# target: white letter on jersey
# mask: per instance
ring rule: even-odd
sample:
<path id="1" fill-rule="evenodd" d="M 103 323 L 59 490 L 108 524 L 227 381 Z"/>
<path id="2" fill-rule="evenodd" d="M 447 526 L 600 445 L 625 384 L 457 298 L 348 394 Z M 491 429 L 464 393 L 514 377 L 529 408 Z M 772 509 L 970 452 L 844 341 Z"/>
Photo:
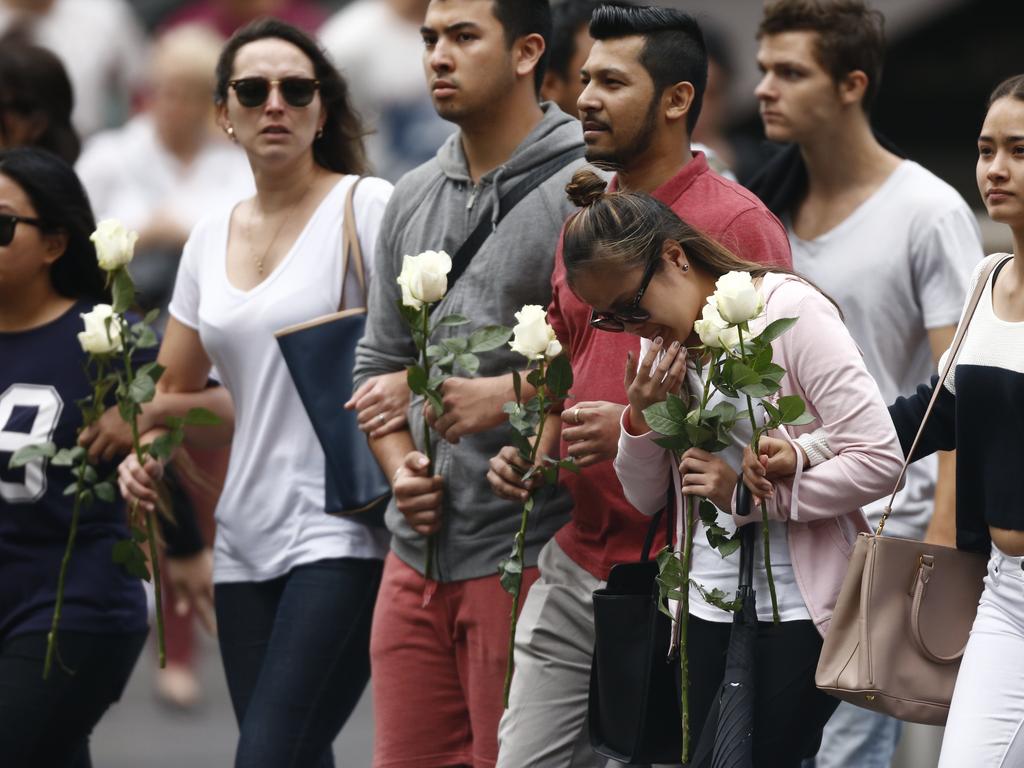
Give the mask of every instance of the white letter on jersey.
<path id="1" fill-rule="evenodd" d="M 56 389 L 48 385 L 13 384 L 0 397 L 0 453 L 13 453 L 25 446 L 51 441 L 63 407 L 63 402 Z M 24 469 L 25 474 L 23 483 L 12 483 L 0 481 L 0 496 L 9 503 L 30 503 L 40 500 L 46 489 L 45 459 L 39 458 L 28 463 Z M 4 431 L 16 406 L 37 409 L 33 424 L 29 432 Z"/>

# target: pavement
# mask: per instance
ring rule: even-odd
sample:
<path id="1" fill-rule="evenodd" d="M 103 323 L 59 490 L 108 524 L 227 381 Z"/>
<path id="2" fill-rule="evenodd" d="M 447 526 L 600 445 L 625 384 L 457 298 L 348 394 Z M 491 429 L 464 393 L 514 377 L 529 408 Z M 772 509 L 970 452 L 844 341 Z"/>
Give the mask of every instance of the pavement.
<path id="1" fill-rule="evenodd" d="M 204 636 L 197 653 L 198 669 L 203 688 L 203 702 L 194 710 L 186 712 L 174 710 L 160 703 L 154 694 L 153 681 L 156 665 L 152 644 L 145 650 L 136 667 L 122 700 L 108 711 L 94 732 L 91 742 L 94 768 L 232 768 L 237 729 L 218 652 L 214 641 Z M 373 725 L 369 686 L 334 745 L 336 768 L 369 768 L 372 761 Z"/>

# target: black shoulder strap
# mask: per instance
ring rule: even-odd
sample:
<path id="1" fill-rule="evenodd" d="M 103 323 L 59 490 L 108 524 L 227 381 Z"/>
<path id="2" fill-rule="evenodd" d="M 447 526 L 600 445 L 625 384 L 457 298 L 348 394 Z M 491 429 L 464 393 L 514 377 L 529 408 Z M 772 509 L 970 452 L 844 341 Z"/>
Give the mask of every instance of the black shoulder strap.
<path id="1" fill-rule="evenodd" d="M 570 163 L 584 156 L 584 145 L 577 145 L 552 158 L 532 171 L 516 185 L 501 195 L 499 199 L 499 209 L 492 226 L 492 219 L 488 217 L 481 221 L 452 257 L 452 268 L 448 276 L 448 284 L 449 290 L 464 272 L 475 255 L 500 222 L 517 204 L 542 183 Z"/>

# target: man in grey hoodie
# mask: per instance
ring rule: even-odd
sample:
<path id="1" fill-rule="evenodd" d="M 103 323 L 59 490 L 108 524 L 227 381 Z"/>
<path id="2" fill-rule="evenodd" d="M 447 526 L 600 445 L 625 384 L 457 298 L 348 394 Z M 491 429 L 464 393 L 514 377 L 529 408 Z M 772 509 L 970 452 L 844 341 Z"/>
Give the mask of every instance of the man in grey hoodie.
<path id="1" fill-rule="evenodd" d="M 511 547 L 521 504 L 493 496 L 485 480 L 489 458 L 511 439 L 501 404 L 514 398 L 510 371 L 526 362 L 507 347 L 482 355 L 478 378 L 450 378 L 443 387 L 444 415 L 434 423 L 434 475 L 428 473 L 421 431 L 407 428 L 371 438 L 371 446 L 392 482 L 394 497 L 386 517 L 393 537 L 376 606 L 371 644 L 376 733 L 373 764 L 391 768 L 495 764 L 511 600 L 498 581 L 497 564 Z M 453 255 L 481 221 L 496 221 L 500 196 L 555 158 L 583 145 L 580 124 L 549 103 L 537 103 L 551 13 L 546 0 L 431 0 L 422 29 L 425 71 L 436 110 L 460 128 L 431 160 L 400 179 L 382 221 L 366 333 L 357 354 L 356 383 L 400 371 L 417 359 L 415 347 L 397 306 L 401 293 L 396 281 L 404 255 L 442 249 Z M 571 208 L 563 188 L 582 160 L 566 161 L 503 217 L 436 309 L 439 317 L 452 312 L 468 316 L 473 326 L 514 323 L 514 312 L 526 304 L 548 305 L 553 258 L 561 226 Z M 570 502 L 565 490 L 557 487 L 540 492 L 527 535 L 524 589 L 536 578 L 536 553 L 566 520 Z M 432 579 L 425 578 L 426 537 L 435 532 L 437 541 Z M 408 424 L 421 423 L 423 401 L 414 397 L 408 411 Z M 441 328 L 436 337 L 460 330 Z"/>

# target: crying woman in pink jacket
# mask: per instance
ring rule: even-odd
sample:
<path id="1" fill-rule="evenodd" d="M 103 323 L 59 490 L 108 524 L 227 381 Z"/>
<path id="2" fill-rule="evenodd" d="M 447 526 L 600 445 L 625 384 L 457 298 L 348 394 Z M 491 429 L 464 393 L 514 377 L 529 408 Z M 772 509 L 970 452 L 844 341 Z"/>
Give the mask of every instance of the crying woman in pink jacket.
<path id="1" fill-rule="evenodd" d="M 708 498 L 719 509 L 718 523 L 729 531 L 761 520 L 759 509 L 743 515 L 733 505 L 745 447 L 751 442 L 752 428 L 747 418 L 738 419 L 727 448 L 714 454 L 690 448 L 679 464 L 644 420 L 644 409 L 673 395 L 698 397 L 704 388 L 686 351 L 701 344 L 694 327 L 720 276 L 733 271 L 749 272 L 766 305 L 764 315 L 751 323 L 752 330 L 781 318 L 799 317 L 793 328 L 772 342 L 773 362 L 785 368 L 780 395 L 800 395 L 814 420 L 803 426 L 781 428 L 775 436 L 798 442 L 805 455 L 815 453 L 817 440 L 826 439 L 830 457 L 778 484 L 767 504 L 770 550 L 780 621 L 774 625 L 761 546 L 753 564 L 759 626 L 756 646 L 754 763 L 788 768 L 817 753 L 823 727 L 839 702 L 816 689 L 813 673 L 858 532 L 869 530 L 860 506 L 891 492 L 902 466 L 902 451 L 886 406 L 835 306 L 818 289 L 794 274 L 753 265 L 681 221 L 673 211 L 649 195 L 624 192 L 607 193 L 595 173 L 579 171 L 568 190 L 580 209 L 565 225 L 564 255 L 570 286 L 593 309 L 592 324 L 606 331 L 635 333 L 643 338 L 639 358 L 623 360 L 629 407 L 624 411 L 615 467 L 627 499 L 642 513 L 652 515 L 662 508 L 670 483 L 676 494 L 676 552 L 681 550 L 684 497 Z M 696 744 L 722 678 L 732 616 L 704 598 L 713 590 L 735 594 L 739 569 L 739 551 L 725 557 L 711 547 L 698 522 L 693 549 L 687 637 L 689 657 L 692 743 Z M 715 391 L 707 408 L 728 397 Z M 732 401 L 745 414 L 746 402 Z"/>

